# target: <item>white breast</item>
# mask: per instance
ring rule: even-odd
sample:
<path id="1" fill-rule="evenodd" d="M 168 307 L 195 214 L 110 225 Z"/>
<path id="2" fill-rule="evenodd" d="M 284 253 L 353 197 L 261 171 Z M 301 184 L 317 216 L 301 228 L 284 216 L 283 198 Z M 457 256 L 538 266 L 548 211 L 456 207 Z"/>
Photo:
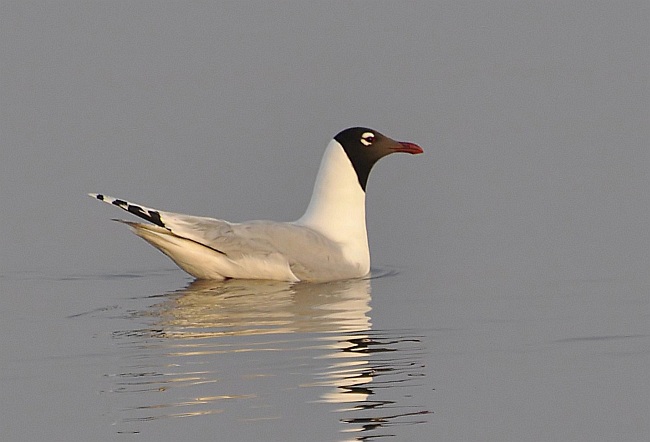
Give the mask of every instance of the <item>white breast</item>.
<path id="1" fill-rule="evenodd" d="M 343 147 L 336 140 L 332 140 L 327 147 L 322 160 L 316 180 L 311 200 L 305 214 L 296 223 L 316 230 L 341 245 L 346 260 L 359 267 L 359 277 L 368 274 L 370 267 L 370 260 L 367 236 L 365 213 L 365 193 L 360 184 L 355 170 Z"/>

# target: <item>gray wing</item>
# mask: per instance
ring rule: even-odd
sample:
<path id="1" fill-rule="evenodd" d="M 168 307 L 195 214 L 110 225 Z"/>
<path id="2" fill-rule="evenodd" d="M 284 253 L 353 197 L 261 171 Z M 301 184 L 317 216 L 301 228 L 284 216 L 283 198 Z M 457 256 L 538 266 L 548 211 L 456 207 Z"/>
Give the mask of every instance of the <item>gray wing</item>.
<path id="1" fill-rule="evenodd" d="M 216 219 L 175 214 L 172 218 L 164 215 L 160 216 L 173 233 L 219 251 L 235 261 L 244 257 L 257 257 L 263 259 L 271 255 L 280 254 L 287 260 L 292 271 L 300 280 L 312 280 L 324 278 L 331 278 L 333 274 L 345 277 L 349 269 L 338 244 L 310 228 L 286 222 L 254 221 L 243 223 L 231 223 Z"/>
<path id="2" fill-rule="evenodd" d="M 301 280 L 331 279 L 336 276 L 347 277 L 351 267 L 347 263 L 338 244 L 314 230 L 307 227 L 285 222 L 257 221 L 242 223 L 230 223 L 226 221 L 208 217 L 195 216 L 163 211 L 100 194 L 89 194 L 95 198 L 116 206 L 168 230 L 176 236 L 190 240 L 223 254 L 234 261 L 244 257 L 252 257 L 262 259 L 280 254 L 286 259 L 294 275 Z"/>

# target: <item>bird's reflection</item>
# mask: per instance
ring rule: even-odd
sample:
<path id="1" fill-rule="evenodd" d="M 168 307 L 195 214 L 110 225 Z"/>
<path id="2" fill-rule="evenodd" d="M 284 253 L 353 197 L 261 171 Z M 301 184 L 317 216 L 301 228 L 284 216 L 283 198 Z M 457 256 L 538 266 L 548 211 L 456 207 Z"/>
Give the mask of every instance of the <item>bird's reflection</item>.
<path id="1" fill-rule="evenodd" d="M 356 440 L 369 440 L 379 429 L 402 424 L 420 423 L 425 410 L 399 406 L 398 399 L 372 399 L 376 391 L 399 387 L 404 382 L 413 384 L 422 373 L 422 366 L 419 362 L 419 338 L 401 332 L 399 338 L 371 330 L 370 280 L 360 279 L 317 284 L 232 280 L 222 282 L 196 281 L 183 289 L 163 296 L 161 302 L 137 315 L 150 317 L 152 327 L 116 333 L 115 337 L 133 350 L 128 367 L 123 367 L 117 378 L 116 392 L 130 393 L 163 391 L 179 387 L 184 389 L 184 400 L 167 403 L 143 403 L 127 410 L 132 415 L 122 420 L 140 422 L 167 417 L 186 417 L 224 412 L 226 400 L 253 400 L 259 393 L 240 384 L 238 392 L 229 392 L 224 388 L 205 388 L 210 384 L 219 384 L 223 375 L 219 366 L 245 354 L 265 352 L 281 352 L 296 360 L 296 353 L 310 355 L 293 364 L 308 367 L 308 380 L 296 376 L 297 387 L 312 388 L 316 394 L 311 402 L 340 405 L 333 410 L 343 414 L 338 420 L 346 425 L 343 431 L 364 434 Z M 258 357 L 250 362 L 261 366 L 241 375 L 244 380 L 278 376 L 271 370 L 265 370 L 263 364 L 269 360 Z M 285 368 L 293 368 L 289 361 Z"/>
<path id="2" fill-rule="evenodd" d="M 370 287 L 368 279 L 317 284 L 295 284 L 279 281 L 228 280 L 223 282 L 195 281 L 178 293 L 182 296 L 176 297 L 161 305 L 158 313 L 161 319 L 160 323 L 169 334 L 174 334 L 174 338 L 193 338 L 209 336 L 213 337 L 229 334 L 239 336 L 259 334 L 278 334 L 300 332 L 348 332 L 368 330 L 371 325 L 367 314 L 370 310 Z"/>

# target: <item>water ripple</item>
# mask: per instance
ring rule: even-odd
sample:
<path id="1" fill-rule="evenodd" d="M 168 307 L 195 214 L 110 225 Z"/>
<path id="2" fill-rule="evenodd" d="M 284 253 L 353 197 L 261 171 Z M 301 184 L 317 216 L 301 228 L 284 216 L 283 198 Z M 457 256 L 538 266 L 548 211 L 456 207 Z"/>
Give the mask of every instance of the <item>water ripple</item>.
<path id="1" fill-rule="evenodd" d="M 328 410 L 335 417 L 342 434 L 357 434 L 356 441 L 394 435 L 396 427 L 423 423 L 430 412 L 414 399 L 424 382 L 424 347 L 421 336 L 407 330 L 393 331 L 372 330 L 370 315 L 370 280 L 356 280 L 322 284 L 296 284 L 262 281 L 195 282 L 181 290 L 156 299 L 158 303 L 143 311 L 129 313 L 133 321 L 147 319 L 146 327 L 114 331 L 113 335 L 120 357 L 118 372 L 105 376 L 111 384 L 105 393 L 116 394 L 121 405 L 117 421 L 120 433 L 140 433 L 146 423 L 169 418 L 199 418 L 212 415 L 226 415 L 242 424 L 292 418 L 297 406 Z"/>

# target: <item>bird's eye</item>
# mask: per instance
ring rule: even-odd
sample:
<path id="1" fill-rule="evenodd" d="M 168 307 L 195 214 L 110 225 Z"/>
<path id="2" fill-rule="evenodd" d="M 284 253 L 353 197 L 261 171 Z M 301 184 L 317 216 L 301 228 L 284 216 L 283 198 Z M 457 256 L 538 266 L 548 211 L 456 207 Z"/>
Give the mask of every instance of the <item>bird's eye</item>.
<path id="1" fill-rule="evenodd" d="M 374 141 L 375 139 L 375 135 L 371 132 L 364 132 L 361 137 L 360 142 L 366 146 L 367 146 L 371 145 Z"/>

